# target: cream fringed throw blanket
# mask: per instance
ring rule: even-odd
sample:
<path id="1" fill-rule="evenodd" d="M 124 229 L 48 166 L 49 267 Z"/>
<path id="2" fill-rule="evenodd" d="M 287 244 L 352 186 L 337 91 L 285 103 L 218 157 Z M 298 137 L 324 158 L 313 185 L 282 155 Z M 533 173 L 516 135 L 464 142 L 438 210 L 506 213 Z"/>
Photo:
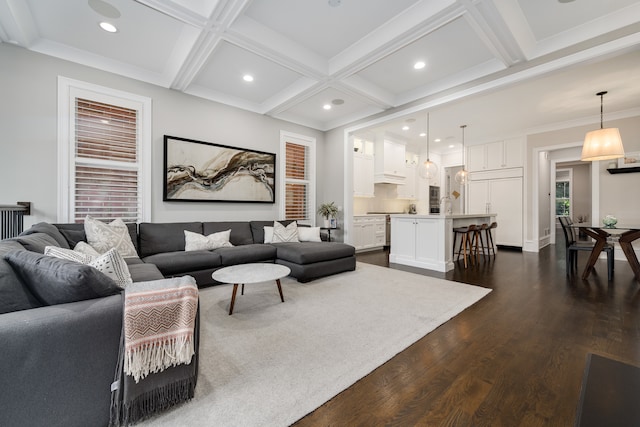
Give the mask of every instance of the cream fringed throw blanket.
<path id="1" fill-rule="evenodd" d="M 118 360 L 111 392 L 110 427 L 126 426 L 166 410 L 173 406 L 193 398 L 198 376 L 199 321 L 198 302 L 198 290 L 193 276 L 175 278 L 135 283 L 128 286 L 123 294 L 123 323 Z"/>
<path id="2" fill-rule="evenodd" d="M 133 377 L 137 383 L 151 373 L 161 372 L 172 366 L 190 363 L 194 353 L 194 328 L 198 303 L 198 289 L 193 278 L 177 283 L 171 279 L 129 285 L 125 290 L 124 317 L 124 373 Z"/>

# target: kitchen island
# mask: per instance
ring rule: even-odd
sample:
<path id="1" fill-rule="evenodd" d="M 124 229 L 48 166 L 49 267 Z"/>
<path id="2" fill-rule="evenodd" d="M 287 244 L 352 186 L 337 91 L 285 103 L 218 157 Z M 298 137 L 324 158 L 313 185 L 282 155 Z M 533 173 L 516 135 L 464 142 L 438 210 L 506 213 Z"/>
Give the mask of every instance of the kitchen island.
<path id="1" fill-rule="evenodd" d="M 467 214 L 421 215 L 401 214 L 391 215 L 391 237 L 389 262 L 443 272 L 454 269 L 452 250 L 453 240 L 453 229 L 474 224 L 490 224 L 496 220 L 496 213 L 484 213 L 482 214 Z"/>

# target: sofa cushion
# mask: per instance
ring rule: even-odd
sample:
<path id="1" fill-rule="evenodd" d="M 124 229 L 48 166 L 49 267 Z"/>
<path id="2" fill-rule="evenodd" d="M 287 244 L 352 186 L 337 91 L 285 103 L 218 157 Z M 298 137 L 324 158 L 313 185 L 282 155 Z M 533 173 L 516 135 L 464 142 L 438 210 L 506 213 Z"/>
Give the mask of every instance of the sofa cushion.
<path id="1" fill-rule="evenodd" d="M 44 233 L 48 235 L 53 238 L 57 242 L 57 246 L 62 248 L 67 249 L 71 248 L 68 243 L 67 239 L 61 234 L 57 227 L 52 224 L 44 222 L 41 222 L 34 225 L 20 234 L 22 236 L 24 236 L 36 233 Z"/>
<path id="2" fill-rule="evenodd" d="M 195 270 L 200 270 L 218 267 L 222 265 L 220 255 L 214 251 L 193 251 L 189 252 L 179 251 L 174 252 L 159 253 L 142 258 L 145 262 L 155 264 L 165 277 L 184 274 L 188 273 Z"/>
<path id="3" fill-rule="evenodd" d="M 298 225 L 298 238 L 300 242 L 321 242 L 320 231 L 320 227 L 305 227 Z"/>
<path id="4" fill-rule="evenodd" d="M 275 221 L 271 220 L 272 221 L 250 221 L 250 225 L 254 243 L 264 243 L 264 226 L 273 227 Z M 289 225 L 289 224 L 294 221 L 290 220 L 280 220 L 279 223 L 285 226 Z"/>
<path id="5" fill-rule="evenodd" d="M 10 264 L 4 260 L 4 255 L 9 252 L 18 250 L 25 251 L 24 247 L 16 241 L 6 240 L 0 242 L 0 314 L 16 311 L 39 307 L 42 305 L 22 282 L 19 277 Z"/>
<path id="6" fill-rule="evenodd" d="M 353 256 L 355 253 L 355 248 L 350 245 L 334 242 L 287 242 L 285 243 L 271 243 L 277 249 L 277 258 L 299 264 L 308 264 Z"/>
<path id="7" fill-rule="evenodd" d="M 86 215 L 84 222 L 85 233 L 87 237 L 87 241 L 94 249 L 100 253 L 105 253 L 111 249 L 115 248 L 122 257 L 137 257 L 138 255 L 129 233 L 127 225 L 120 219 L 116 219 L 108 223 L 95 219 L 88 215 Z"/>
<path id="8" fill-rule="evenodd" d="M 122 291 L 114 281 L 96 269 L 90 266 L 29 251 L 10 251 L 4 257 L 24 283 L 40 302 L 46 305 L 52 305 L 84 300 L 108 296 Z"/>
<path id="9" fill-rule="evenodd" d="M 88 255 L 69 249 L 49 246 L 45 248 L 45 255 L 68 260 L 87 265 L 95 268 L 115 281 L 120 288 L 125 288 L 127 284 L 133 283 L 126 263 L 124 259 L 114 247 L 103 254 L 93 255 Z"/>
<path id="10" fill-rule="evenodd" d="M 291 242 L 298 242 L 298 232 L 296 220 L 285 226 L 274 220 L 273 229 L 273 236 L 271 241 L 274 243 Z"/>
<path id="11" fill-rule="evenodd" d="M 250 225 L 250 222 L 203 222 L 203 234 L 208 235 L 213 233 L 231 229 L 230 243 L 235 246 L 254 243 Z"/>
<path id="12" fill-rule="evenodd" d="M 144 263 L 140 261 L 139 263 L 131 264 L 128 265 L 129 270 L 131 277 L 134 282 L 150 281 L 152 280 L 163 279 L 164 277 L 156 265 L 148 263 Z M 126 259 L 128 263 L 129 259 Z"/>
<path id="13" fill-rule="evenodd" d="M 47 246 L 58 246 L 58 245 L 55 239 L 47 234 L 43 233 L 35 233 L 23 236 L 21 235 L 15 238 L 23 247 L 29 251 L 36 252 L 42 254 Z"/>
<path id="14" fill-rule="evenodd" d="M 276 252 L 275 248 L 269 245 L 261 244 L 251 244 L 225 248 L 216 249 L 214 252 L 218 254 L 221 258 L 222 265 L 226 266 L 256 262 L 271 261 L 276 258 Z"/>
<path id="15" fill-rule="evenodd" d="M 204 229 L 201 222 L 186 222 L 182 223 L 141 223 L 139 226 L 139 246 L 140 256 L 143 258 L 156 254 L 168 253 L 185 250 L 185 243 L 184 230 L 202 234 Z"/>

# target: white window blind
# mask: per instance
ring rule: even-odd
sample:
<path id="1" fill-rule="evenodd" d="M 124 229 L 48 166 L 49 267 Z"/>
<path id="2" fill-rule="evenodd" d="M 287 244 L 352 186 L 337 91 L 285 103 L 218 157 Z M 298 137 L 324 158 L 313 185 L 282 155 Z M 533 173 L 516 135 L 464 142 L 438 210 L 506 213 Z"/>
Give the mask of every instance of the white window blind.
<path id="1" fill-rule="evenodd" d="M 151 204 L 150 187 L 151 135 L 151 99 L 134 94 L 58 76 L 58 134 L 59 172 L 58 179 L 59 191 L 58 222 L 82 222 L 87 214 L 105 221 L 120 218 L 126 222 L 151 221 L 150 210 Z"/>
<path id="2" fill-rule="evenodd" d="M 106 220 L 120 218 L 125 222 L 139 222 L 141 209 L 141 201 L 139 197 L 137 139 L 137 110 L 97 102 L 87 99 L 75 98 L 75 179 L 74 194 L 75 204 L 73 221 L 81 222 L 87 214 L 99 219 Z"/>
<path id="3" fill-rule="evenodd" d="M 295 220 L 301 223 L 313 224 L 315 219 L 315 206 L 314 199 L 315 189 L 314 156 L 315 152 L 313 139 L 283 134 L 281 139 L 284 156 L 284 204 L 283 215 L 284 219 Z"/>

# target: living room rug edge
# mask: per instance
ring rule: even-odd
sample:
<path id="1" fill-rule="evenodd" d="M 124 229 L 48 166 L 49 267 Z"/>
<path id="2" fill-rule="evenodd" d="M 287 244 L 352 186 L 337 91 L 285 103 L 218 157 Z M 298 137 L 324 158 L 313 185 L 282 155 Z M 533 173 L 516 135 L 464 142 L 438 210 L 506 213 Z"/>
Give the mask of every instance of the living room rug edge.
<path id="1" fill-rule="evenodd" d="M 201 315 L 200 368 L 195 399 L 140 424 L 146 426 L 213 425 L 236 426 L 285 426 L 295 422 L 362 378 L 403 350 L 489 293 L 489 289 L 366 264 L 358 263 L 356 270 L 302 284 L 288 277 L 282 280 L 285 302 L 281 304 L 275 283 L 269 282 L 246 286 L 244 295 L 238 295 L 233 316 L 227 315 L 232 286 L 225 285 L 202 289 L 200 293 Z"/>

